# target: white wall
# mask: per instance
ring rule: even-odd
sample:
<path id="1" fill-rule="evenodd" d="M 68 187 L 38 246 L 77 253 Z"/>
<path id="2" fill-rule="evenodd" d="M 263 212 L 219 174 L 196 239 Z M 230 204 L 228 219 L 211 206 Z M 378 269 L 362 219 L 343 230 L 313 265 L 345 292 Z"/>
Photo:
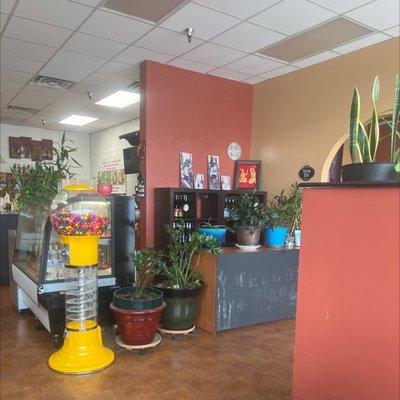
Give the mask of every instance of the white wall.
<path id="1" fill-rule="evenodd" d="M 91 173 L 92 178 L 97 177 L 97 173 L 102 169 L 101 164 L 102 160 L 123 159 L 123 149 L 131 146 L 129 144 L 126 140 L 120 140 L 119 136 L 126 133 L 138 130 L 140 126 L 140 119 L 138 118 L 119 125 L 90 134 L 91 164 Z M 127 194 L 130 195 L 134 193 L 134 188 L 137 181 L 137 174 L 127 175 Z"/>
<path id="2" fill-rule="evenodd" d="M 60 141 L 62 135 L 62 131 L 39 128 L 12 125 L 4 124 L 0 124 L 0 153 L 2 158 L 5 162 L 0 165 L 0 172 L 10 172 L 10 166 L 16 163 L 19 164 L 35 164 L 28 159 L 10 159 L 9 156 L 8 137 L 11 136 L 18 137 L 22 136 L 32 138 L 33 140 L 50 139 L 54 141 L 52 142 Z M 76 168 L 77 178 L 86 179 L 91 179 L 90 164 L 90 137 L 87 133 L 66 132 L 66 137 L 74 142 L 71 146 L 79 148 L 72 156 L 82 165 L 82 168 Z"/>

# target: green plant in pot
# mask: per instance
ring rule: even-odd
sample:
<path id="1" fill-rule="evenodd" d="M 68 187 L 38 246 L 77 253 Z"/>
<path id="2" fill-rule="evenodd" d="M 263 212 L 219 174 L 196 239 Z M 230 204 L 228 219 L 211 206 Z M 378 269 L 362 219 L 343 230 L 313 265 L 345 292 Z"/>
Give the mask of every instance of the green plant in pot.
<path id="1" fill-rule="evenodd" d="M 111 172 L 109 171 L 102 171 L 98 173 L 98 179 L 97 190 L 101 195 L 105 196 L 109 196 L 112 192 L 113 186 L 111 180 Z"/>
<path id="2" fill-rule="evenodd" d="M 230 213 L 230 218 L 233 222 L 238 244 L 245 246 L 255 246 L 259 245 L 261 230 L 265 225 L 266 221 L 266 214 L 265 205 L 261 203 L 256 195 L 251 192 L 244 192 L 237 200 L 234 207 Z"/>
<path id="3" fill-rule="evenodd" d="M 270 247 L 283 247 L 288 231 L 293 221 L 293 201 L 291 197 L 285 194 L 284 189 L 280 194 L 275 196 L 268 204 L 267 209 L 266 244 Z"/>
<path id="4" fill-rule="evenodd" d="M 292 210 L 292 221 L 291 225 L 290 236 L 294 236 L 295 242 L 296 247 L 300 247 L 301 235 L 301 225 L 302 203 L 302 191 L 298 184 L 296 183 L 291 185 L 291 188 L 289 196 L 291 204 Z"/>
<path id="5" fill-rule="evenodd" d="M 124 344 L 131 345 L 145 345 L 152 342 L 154 338 L 162 312 L 165 307 L 163 300 L 163 293 L 159 290 L 151 287 L 153 280 L 163 263 L 163 254 L 152 248 L 136 251 L 133 255 L 136 269 L 136 281 L 134 286 L 128 287 L 123 287 L 116 290 L 113 295 L 113 302 L 110 307 L 115 316 L 120 336 Z"/>
<path id="6" fill-rule="evenodd" d="M 227 230 L 231 232 L 234 232 L 231 228 L 224 225 L 212 224 L 209 219 L 209 221 L 207 222 L 203 222 L 198 230 L 201 234 L 208 236 L 211 236 L 216 239 L 218 243 L 222 246 L 224 243 Z"/>
<path id="7" fill-rule="evenodd" d="M 170 243 L 164 253 L 164 262 L 160 264 L 160 272 L 164 279 L 155 286 L 163 292 L 166 304 L 166 308 L 161 318 L 161 325 L 165 330 L 177 331 L 188 330 L 193 326 L 197 317 L 199 310 L 200 295 L 204 284 L 197 268 L 200 259 L 200 255 L 206 252 L 214 253 L 218 253 L 220 246 L 213 237 L 204 235 L 198 232 L 191 233 L 188 241 L 181 241 L 184 231 L 184 226 L 180 224 L 174 229 L 167 227 L 166 228 L 170 238 Z"/>
<path id="8" fill-rule="evenodd" d="M 380 141 L 380 127 L 378 114 L 376 104 L 379 97 L 380 87 L 378 76 L 375 78 L 372 91 L 372 98 L 373 106 L 372 115 L 368 130 L 360 120 L 360 97 L 357 88 L 354 89 L 350 115 L 349 136 L 350 153 L 352 163 L 341 167 L 342 181 L 352 182 L 379 182 L 398 181 L 400 178 L 400 150 L 398 144 L 400 135 L 397 129 L 400 117 L 400 76 L 397 74 L 395 82 L 395 91 L 392 115 L 392 120 L 387 122 L 391 128 L 390 158 L 391 162 L 377 162 L 376 159 L 377 152 Z"/>

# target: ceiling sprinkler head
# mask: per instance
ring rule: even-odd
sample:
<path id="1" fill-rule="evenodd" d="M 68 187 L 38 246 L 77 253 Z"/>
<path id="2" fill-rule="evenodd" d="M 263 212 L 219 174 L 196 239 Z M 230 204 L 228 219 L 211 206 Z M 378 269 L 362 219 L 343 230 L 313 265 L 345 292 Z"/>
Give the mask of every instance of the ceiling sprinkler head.
<path id="1" fill-rule="evenodd" d="M 87 93 L 89 100 L 92 100 L 93 94 L 93 92 L 89 91 Z"/>
<path id="2" fill-rule="evenodd" d="M 43 118 L 41 121 L 43 127 L 45 128 L 46 122 Z"/>
<path id="3" fill-rule="evenodd" d="M 194 28 L 189 27 L 187 28 L 186 28 L 184 32 L 186 33 L 187 37 L 189 43 L 191 43 L 192 37 L 194 32 Z"/>

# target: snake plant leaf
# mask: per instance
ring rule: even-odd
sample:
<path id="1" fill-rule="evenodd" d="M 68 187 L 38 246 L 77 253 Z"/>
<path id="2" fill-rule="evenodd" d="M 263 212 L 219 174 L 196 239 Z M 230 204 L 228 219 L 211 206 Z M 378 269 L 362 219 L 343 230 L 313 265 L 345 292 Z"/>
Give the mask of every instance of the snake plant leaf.
<path id="1" fill-rule="evenodd" d="M 400 173 L 400 162 L 398 162 L 395 166 L 395 170 L 396 172 Z"/>
<path id="2" fill-rule="evenodd" d="M 373 112 L 370 125 L 369 133 L 368 138 L 369 136 L 369 150 L 371 158 L 370 162 L 374 162 L 376 157 L 377 148 L 378 148 L 380 132 L 379 128 L 378 115 L 376 109 L 375 103 L 374 102 L 373 108 Z"/>
<path id="3" fill-rule="evenodd" d="M 374 80 L 373 88 L 372 93 L 372 99 L 373 103 L 376 103 L 379 97 L 380 90 L 380 86 L 379 79 L 378 75 L 377 75 Z"/>
<path id="4" fill-rule="evenodd" d="M 356 145 L 357 150 L 359 158 L 361 162 L 371 162 L 371 155 L 368 137 L 365 128 L 362 123 L 358 120 L 358 137 Z"/>
<path id="5" fill-rule="evenodd" d="M 393 107 L 392 116 L 392 120 L 391 143 L 391 161 L 394 162 L 394 156 L 396 149 L 397 141 L 397 137 L 396 133 L 397 131 L 397 127 L 400 117 L 400 74 L 396 75 L 395 88 L 395 93 Z"/>
<path id="6" fill-rule="evenodd" d="M 357 142 L 358 126 L 360 110 L 360 98 L 359 93 L 356 87 L 354 89 L 352 101 L 350 114 L 349 135 L 350 152 L 351 156 L 352 163 L 356 163 L 357 146 Z"/>

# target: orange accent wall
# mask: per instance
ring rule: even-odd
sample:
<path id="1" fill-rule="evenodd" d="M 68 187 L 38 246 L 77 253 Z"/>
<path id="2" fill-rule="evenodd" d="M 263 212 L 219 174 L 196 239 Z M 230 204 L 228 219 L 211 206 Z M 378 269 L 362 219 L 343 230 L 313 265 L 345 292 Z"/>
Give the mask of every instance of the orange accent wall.
<path id="1" fill-rule="evenodd" d="M 399 341 L 400 232 L 398 224 L 400 216 L 400 191 L 395 188 L 315 188 L 304 190 L 302 237 L 300 256 L 294 363 L 294 400 L 320 400 L 324 399 L 347 400 L 397 400 L 399 396 Z"/>
<path id="2" fill-rule="evenodd" d="M 234 162 L 227 157 L 227 146 L 232 141 L 236 141 L 242 145 L 242 159 L 248 159 L 250 155 L 250 147 L 252 123 L 252 105 L 253 89 L 251 85 L 209 75 L 202 74 L 146 60 L 141 66 L 141 86 L 144 96 L 141 100 L 141 134 L 146 143 L 145 159 L 143 163 L 146 181 L 146 201 L 141 206 L 142 216 L 145 215 L 145 219 L 141 225 L 141 236 L 146 238 L 144 245 L 154 244 L 154 187 L 179 187 L 179 152 L 188 152 L 193 154 L 193 169 L 195 173 L 203 173 L 207 179 L 207 154 L 219 155 L 221 174 L 233 176 Z"/>

